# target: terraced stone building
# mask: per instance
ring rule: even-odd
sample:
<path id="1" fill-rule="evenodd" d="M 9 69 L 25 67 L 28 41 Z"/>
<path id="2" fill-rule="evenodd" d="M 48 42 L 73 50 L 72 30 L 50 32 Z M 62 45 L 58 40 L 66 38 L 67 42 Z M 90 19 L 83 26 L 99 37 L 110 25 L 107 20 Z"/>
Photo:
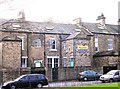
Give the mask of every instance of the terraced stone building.
<path id="1" fill-rule="evenodd" d="M 105 18 L 103 14 L 97 18 L 98 23 L 90 23 L 82 22 L 80 18 L 75 20 L 74 19 L 75 24 L 64 24 L 60 23 L 44 22 L 38 22 L 26 21 L 24 15 L 25 17 L 24 13 L 21 18 L 8 20 L 2 19 L 0 21 L 0 68 L 2 72 L 1 74 L 3 82 L 4 81 L 6 81 L 10 79 L 26 73 L 42 73 L 46 75 L 48 77 L 49 81 L 59 80 L 63 80 L 76 79 L 79 72 L 84 70 L 91 69 L 95 70 L 101 73 L 105 73 L 110 70 L 113 69 L 119 69 L 119 41 L 118 26 L 116 25 L 105 24 Z"/>

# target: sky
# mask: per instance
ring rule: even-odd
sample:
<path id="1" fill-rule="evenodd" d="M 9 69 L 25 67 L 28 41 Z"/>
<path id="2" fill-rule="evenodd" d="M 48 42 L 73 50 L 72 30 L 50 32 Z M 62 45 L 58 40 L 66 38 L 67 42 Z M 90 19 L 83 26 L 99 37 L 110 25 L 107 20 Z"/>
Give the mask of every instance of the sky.
<path id="1" fill-rule="evenodd" d="M 35 21 L 43 22 L 49 20 L 47 19 L 51 19 L 55 22 L 66 23 L 72 23 L 74 19 L 79 18 L 81 18 L 83 22 L 89 22 L 96 23 L 97 16 L 99 16 L 103 13 L 106 18 L 106 24 L 117 24 L 118 18 L 118 3 L 120 0 L 0 0 L 0 18 L 10 19 L 14 19 L 18 18 L 18 15 L 19 11 L 24 10 L 25 14 L 26 20 Z"/>

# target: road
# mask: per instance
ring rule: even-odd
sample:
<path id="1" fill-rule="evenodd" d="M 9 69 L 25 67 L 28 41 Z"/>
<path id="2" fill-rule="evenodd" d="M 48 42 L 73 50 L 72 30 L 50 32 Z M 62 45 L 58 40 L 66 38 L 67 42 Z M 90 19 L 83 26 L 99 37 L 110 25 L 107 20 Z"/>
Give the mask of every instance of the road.
<path id="1" fill-rule="evenodd" d="M 48 84 L 50 85 L 44 87 L 64 87 L 68 86 L 66 87 L 71 86 L 78 86 L 82 85 L 95 84 L 100 84 L 102 82 L 100 81 L 88 81 L 82 82 L 84 81 L 80 82 L 82 81 L 66 81 L 62 82 L 53 82 Z"/>

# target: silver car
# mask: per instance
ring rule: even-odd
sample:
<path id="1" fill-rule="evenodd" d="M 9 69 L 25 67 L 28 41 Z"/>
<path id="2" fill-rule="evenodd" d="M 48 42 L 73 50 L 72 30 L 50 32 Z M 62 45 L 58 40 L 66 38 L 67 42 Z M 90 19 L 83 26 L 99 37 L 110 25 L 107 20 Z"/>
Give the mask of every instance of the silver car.
<path id="1" fill-rule="evenodd" d="M 102 81 L 102 83 L 106 82 L 107 80 L 107 82 L 120 81 L 120 70 L 112 70 L 108 72 L 108 73 L 101 76 L 100 77 L 100 81 Z"/>

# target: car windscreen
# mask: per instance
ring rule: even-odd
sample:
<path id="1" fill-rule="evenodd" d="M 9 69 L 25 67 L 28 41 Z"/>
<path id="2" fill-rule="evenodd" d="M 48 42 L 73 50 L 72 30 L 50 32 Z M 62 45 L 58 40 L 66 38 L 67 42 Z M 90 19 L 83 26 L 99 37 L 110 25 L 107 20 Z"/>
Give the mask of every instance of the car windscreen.
<path id="1" fill-rule="evenodd" d="M 112 75 L 116 73 L 118 71 L 111 71 L 106 74 L 111 75 Z"/>

